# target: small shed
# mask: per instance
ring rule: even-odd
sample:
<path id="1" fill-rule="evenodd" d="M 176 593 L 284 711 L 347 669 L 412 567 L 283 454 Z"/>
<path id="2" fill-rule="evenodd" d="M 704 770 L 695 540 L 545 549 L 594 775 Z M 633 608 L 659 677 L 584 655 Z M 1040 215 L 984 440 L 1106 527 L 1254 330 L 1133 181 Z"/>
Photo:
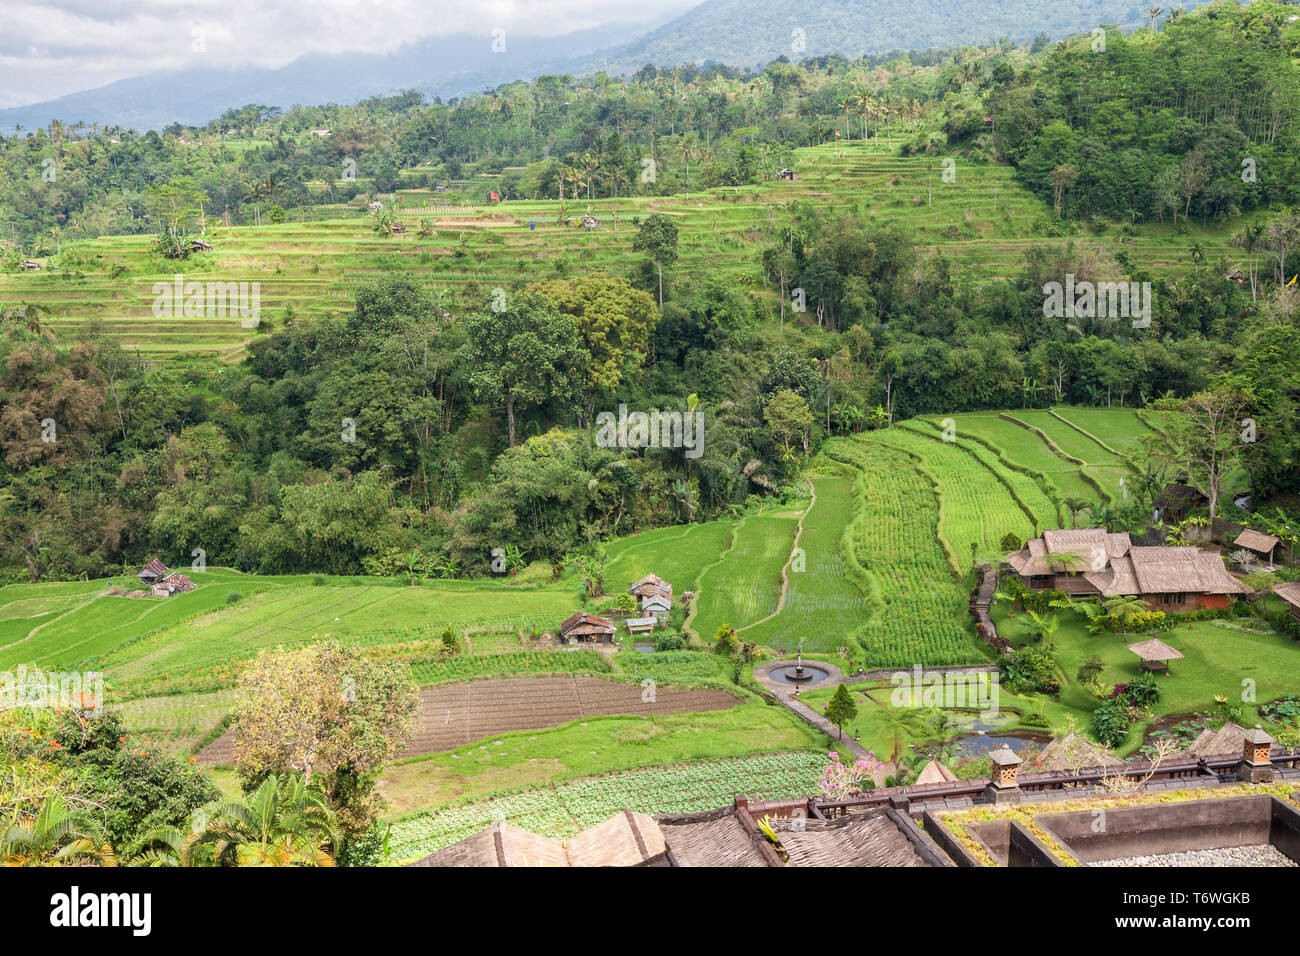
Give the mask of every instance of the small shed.
<path id="1" fill-rule="evenodd" d="M 1161 667 L 1169 673 L 1168 661 L 1175 659 L 1182 659 L 1184 655 L 1155 637 L 1147 641 L 1127 645 L 1128 649 L 1139 656 L 1141 660 L 1141 668 L 1148 670 L 1155 670 Z"/>
<path id="2" fill-rule="evenodd" d="M 372 212 L 377 211 L 383 208 L 383 203 L 377 200 L 371 202 L 367 205 L 367 209 Z"/>
<path id="3" fill-rule="evenodd" d="M 1248 550 L 1258 555 L 1271 565 L 1273 558 L 1273 553 L 1280 541 L 1277 537 L 1248 529 L 1244 529 L 1234 542 L 1235 546 Z"/>
<path id="4" fill-rule="evenodd" d="M 203 239 L 193 239 L 190 247 L 192 252 L 212 252 L 214 247 Z"/>
<path id="5" fill-rule="evenodd" d="M 1273 592 L 1289 607 L 1289 615 L 1296 620 L 1300 620 L 1300 581 L 1274 585 Z"/>
<path id="6" fill-rule="evenodd" d="M 601 228 L 602 224 L 600 220 L 589 214 L 585 214 L 579 218 L 578 224 L 581 228 L 588 229 L 596 229 Z"/>
<path id="7" fill-rule="evenodd" d="M 628 618 L 625 622 L 629 632 L 633 634 L 646 633 L 651 633 L 656 625 L 656 618 L 653 614 L 649 616 L 638 618 Z"/>
<path id="8" fill-rule="evenodd" d="M 616 632 L 616 625 L 608 619 L 582 612 L 577 612 L 560 625 L 561 638 L 566 641 L 612 643 Z"/>
<path id="9" fill-rule="evenodd" d="M 136 575 L 143 583 L 151 585 L 161 582 L 162 579 L 168 576 L 171 572 L 161 561 L 156 558 L 148 562 Z"/>
<path id="10" fill-rule="evenodd" d="M 798 181 L 798 176 L 791 168 L 782 168 L 777 175 L 777 180 L 783 182 L 794 182 Z"/>
<path id="11" fill-rule="evenodd" d="M 1155 499 L 1154 504 L 1163 522 L 1179 522 L 1185 519 L 1193 509 L 1208 505 L 1208 497 L 1197 489 L 1189 485 L 1174 483 L 1167 485 Z"/>
<path id="12" fill-rule="evenodd" d="M 22 264 L 22 269 L 25 271 L 40 271 L 42 267 L 39 263 L 33 260 L 25 260 Z"/>
<path id="13" fill-rule="evenodd" d="M 664 596 L 659 594 L 653 594 L 642 598 L 641 607 L 642 611 L 655 616 L 668 615 L 671 611 L 672 602 L 670 598 Z"/>

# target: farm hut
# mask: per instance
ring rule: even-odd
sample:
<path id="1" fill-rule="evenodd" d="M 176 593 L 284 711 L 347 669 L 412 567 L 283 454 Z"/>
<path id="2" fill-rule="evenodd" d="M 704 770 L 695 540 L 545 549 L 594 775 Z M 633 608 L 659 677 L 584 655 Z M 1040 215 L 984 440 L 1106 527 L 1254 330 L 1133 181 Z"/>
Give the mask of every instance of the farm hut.
<path id="1" fill-rule="evenodd" d="M 197 586 L 188 576 L 174 572 L 167 576 L 159 583 L 168 589 L 169 594 L 183 593 L 194 590 Z"/>
<path id="2" fill-rule="evenodd" d="M 645 598 L 655 594 L 672 600 L 672 587 L 670 583 L 663 580 L 652 574 L 648 574 L 628 587 L 628 593 L 640 598 Z"/>
<path id="3" fill-rule="evenodd" d="M 162 579 L 168 576 L 171 572 L 161 561 L 156 558 L 150 561 L 137 573 L 137 577 L 144 583 L 150 585 L 161 582 Z"/>
<path id="4" fill-rule="evenodd" d="M 1239 285 L 1243 285 L 1248 280 L 1248 275 L 1239 268 L 1236 268 L 1226 275 L 1225 279 Z"/>
<path id="5" fill-rule="evenodd" d="M 649 616 L 638 618 L 630 618 L 625 621 L 629 632 L 633 634 L 646 633 L 651 633 L 656 625 L 656 618 L 653 614 Z"/>
<path id="6" fill-rule="evenodd" d="M 579 218 L 578 224 L 581 228 L 594 230 L 602 227 L 602 222 L 589 214 L 585 214 Z"/>
<path id="7" fill-rule="evenodd" d="M 321 129 L 317 130 L 310 130 L 311 134 L 323 138 L 328 137 L 332 135 L 332 130 L 328 129 Z"/>
<path id="8" fill-rule="evenodd" d="M 653 616 L 665 616 L 671 613 L 672 599 L 659 594 L 652 594 L 642 598 L 641 605 L 642 611 Z"/>
<path id="9" fill-rule="evenodd" d="M 616 624 L 605 618 L 581 612 L 577 612 L 560 625 L 561 638 L 566 641 L 612 643 L 616 632 Z"/>
<path id="10" fill-rule="evenodd" d="M 1274 585 L 1274 593 L 1289 607 L 1289 615 L 1296 620 L 1300 620 L 1300 581 Z"/>
<path id="11" fill-rule="evenodd" d="M 1141 669 L 1155 670 L 1161 667 L 1169 673 L 1168 661 L 1175 659 L 1181 659 L 1185 656 L 1157 638 L 1153 638 L 1147 641 L 1127 645 L 1128 649 L 1141 659 Z"/>
<path id="12" fill-rule="evenodd" d="M 33 260 L 27 260 L 22 263 L 22 269 L 25 271 L 40 271 L 42 267 L 39 263 Z"/>
<path id="13" fill-rule="evenodd" d="M 798 176 L 791 168 L 782 168 L 777 175 L 777 180 L 783 182 L 794 182 L 798 181 Z"/>
<path id="14" fill-rule="evenodd" d="M 200 239 L 196 239 L 191 241 L 191 252 L 213 252 L 213 246 L 209 243 Z"/>
<path id="15" fill-rule="evenodd" d="M 1271 565 L 1273 561 L 1273 554 L 1280 541 L 1277 537 L 1248 529 L 1244 529 L 1234 542 L 1235 546 L 1252 552 Z"/>
<path id="16" fill-rule="evenodd" d="M 369 203 L 367 206 L 368 211 L 374 212 L 379 210 L 383 208 L 383 203 L 377 200 Z"/>

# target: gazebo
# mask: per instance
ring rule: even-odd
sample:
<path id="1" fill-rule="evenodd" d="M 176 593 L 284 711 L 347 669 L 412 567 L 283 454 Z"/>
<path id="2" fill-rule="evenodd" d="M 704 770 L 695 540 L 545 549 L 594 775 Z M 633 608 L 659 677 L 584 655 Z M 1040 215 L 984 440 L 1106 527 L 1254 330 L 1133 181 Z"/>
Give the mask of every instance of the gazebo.
<path id="1" fill-rule="evenodd" d="M 1135 643 L 1127 645 L 1128 649 L 1139 656 L 1141 660 L 1141 668 L 1152 671 L 1156 670 L 1158 665 L 1163 667 L 1166 673 L 1169 673 L 1168 661 L 1175 659 L 1181 659 L 1185 656 L 1181 653 L 1153 636 L 1149 641 Z"/>
<path id="2" fill-rule="evenodd" d="M 1234 542 L 1234 546 L 1253 552 L 1271 566 L 1273 562 L 1274 552 L 1281 540 L 1277 537 L 1245 528 Z"/>

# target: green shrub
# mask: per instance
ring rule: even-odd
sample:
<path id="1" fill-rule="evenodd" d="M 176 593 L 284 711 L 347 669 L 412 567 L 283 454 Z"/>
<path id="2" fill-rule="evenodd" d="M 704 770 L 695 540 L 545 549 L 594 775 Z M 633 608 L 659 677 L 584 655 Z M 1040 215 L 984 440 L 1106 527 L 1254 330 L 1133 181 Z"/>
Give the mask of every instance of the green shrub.
<path id="1" fill-rule="evenodd" d="M 1116 747 L 1126 740 L 1130 724 L 1127 704 L 1121 699 L 1113 699 L 1100 704 L 1092 713 L 1092 731 L 1097 740 L 1110 747 Z"/>
<path id="2" fill-rule="evenodd" d="M 225 603 L 228 605 L 232 605 L 237 603 L 242 600 L 243 597 L 241 593 L 237 591 L 232 591 L 226 596 Z"/>
<path id="3" fill-rule="evenodd" d="M 685 645 L 684 639 L 679 633 L 671 632 L 665 632 L 656 636 L 654 640 L 654 648 L 656 652 L 673 651 L 678 651 L 683 649 Z"/>
<path id="4" fill-rule="evenodd" d="M 1035 692 L 1054 695 L 1060 692 L 1060 685 L 1056 675 L 1056 661 L 1050 654 L 1036 647 L 1024 647 L 1002 661 L 1002 680 L 1013 693 L 1018 694 Z"/>

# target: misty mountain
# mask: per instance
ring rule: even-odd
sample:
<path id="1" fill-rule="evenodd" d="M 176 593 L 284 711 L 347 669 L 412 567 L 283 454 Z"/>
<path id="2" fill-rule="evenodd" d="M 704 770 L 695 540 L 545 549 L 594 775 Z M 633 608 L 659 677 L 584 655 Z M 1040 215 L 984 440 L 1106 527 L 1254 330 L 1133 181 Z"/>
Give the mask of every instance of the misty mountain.
<path id="1" fill-rule="evenodd" d="M 45 102 L 0 110 L 0 131 L 11 131 L 16 123 L 29 130 L 46 125 L 53 119 L 138 129 L 158 129 L 172 122 L 194 125 L 205 124 L 229 108 L 251 103 L 288 107 L 296 104 L 353 103 L 368 97 L 412 88 L 446 99 L 551 72 L 572 72 L 584 66 L 600 67 L 599 49 L 630 40 L 645 30 L 643 25 L 613 24 L 556 37 L 506 36 L 505 52 L 493 52 L 491 35 L 462 35 L 424 39 L 391 54 L 311 54 L 278 69 L 196 69 L 139 76 Z"/>
<path id="2" fill-rule="evenodd" d="M 1087 31 L 1104 22 L 1129 30 L 1149 24 L 1147 12 L 1152 4 L 1123 0 L 977 0 L 799 0 L 708 0 L 700 5 L 621 48 L 605 53 L 609 70 L 635 70 L 650 62 L 658 66 L 715 61 L 734 66 L 759 66 L 783 55 L 793 61 L 835 53 L 853 57 L 902 50 L 921 50 L 983 43 L 1006 37 L 1016 42 L 1032 39 L 1041 32 L 1054 39 Z M 1190 0 L 1182 5 L 1189 10 L 1208 0 Z"/>
<path id="3" fill-rule="evenodd" d="M 835 53 L 848 56 L 983 43 L 1003 37 L 1020 42 L 1044 33 L 1053 38 L 1088 31 L 1102 21 L 1130 29 L 1147 24 L 1148 5 L 1127 0 L 892 0 L 709 0 L 647 32 L 644 25 L 613 24 L 556 37 L 508 36 L 506 52 L 494 53 L 490 35 L 426 38 L 389 55 L 357 54 L 308 54 L 279 69 L 196 69 L 136 77 L 42 103 L 0 110 L 0 131 L 45 126 L 53 119 L 145 130 L 175 122 L 203 125 L 229 108 L 255 102 L 287 108 L 295 104 L 352 103 L 367 97 L 412 88 L 445 99 L 548 73 L 632 72 L 650 62 L 659 67 L 713 61 L 735 66 L 758 66 L 783 55 L 793 60 Z M 1186 0 L 1188 9 L 1206 0 Z"/>

